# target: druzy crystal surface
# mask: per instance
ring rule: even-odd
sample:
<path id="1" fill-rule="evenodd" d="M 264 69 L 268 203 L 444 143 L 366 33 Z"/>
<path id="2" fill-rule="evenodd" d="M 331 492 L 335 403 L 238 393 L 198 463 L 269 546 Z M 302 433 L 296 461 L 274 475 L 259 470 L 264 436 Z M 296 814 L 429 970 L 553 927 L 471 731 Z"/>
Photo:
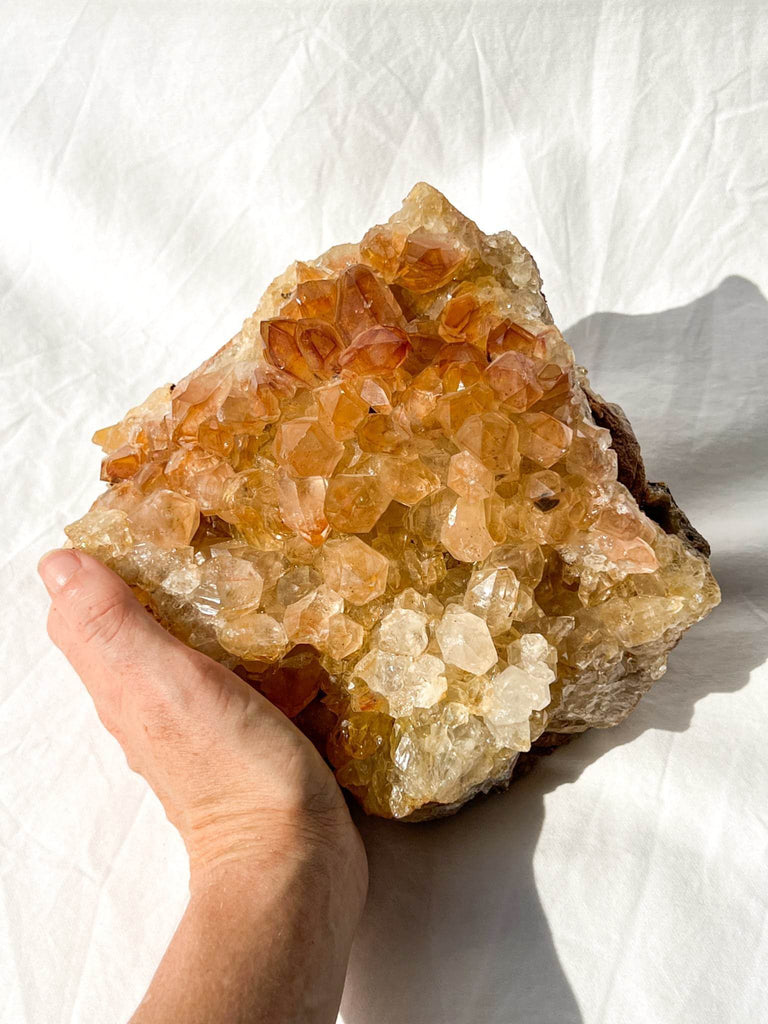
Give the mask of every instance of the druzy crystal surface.
<path id="1" fill-rule="evenodd" d="M 621 410 L 597 397 L 549 314 L 534 259 L 510 232 L 485 235 L 432 187 L 419 183 L 388 223 L 370 229 L 359 244 L 337 246 L 313 262 L 296 262 L 272 284 L 238 335 L 178 385 L 159 388 L 119 423 L 97 432 L 107 489 L 83 518 L 66 529 L 71 542 L 120 572 L 154 616 L 185 642 L 229 666 L 297 722 L 319 745 L 338 777 L 371 814 L 417 818 L 454 809 L 475 793 L 509 781 L 519 756 L 575 732 L 618 724 L 665 670 L 669 649 L 720 600 L 704 543 L 661 485 L 647 483 L 636 441 Z"/>

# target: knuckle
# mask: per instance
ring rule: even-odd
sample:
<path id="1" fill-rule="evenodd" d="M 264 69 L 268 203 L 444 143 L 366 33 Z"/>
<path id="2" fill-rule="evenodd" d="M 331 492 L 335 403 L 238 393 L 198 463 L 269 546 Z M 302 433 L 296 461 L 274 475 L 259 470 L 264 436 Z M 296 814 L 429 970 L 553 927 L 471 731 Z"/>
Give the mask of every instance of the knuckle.
<path id="1" fill-rule="evenodd" d="M 94 597 L 85 602 L 80 619 L 81 634 L 84 641 L 102 646 L 110 645 L 121 635 L 125 634 L 131 615 L 121 594 L 109 594 L 104 596 Z"/>

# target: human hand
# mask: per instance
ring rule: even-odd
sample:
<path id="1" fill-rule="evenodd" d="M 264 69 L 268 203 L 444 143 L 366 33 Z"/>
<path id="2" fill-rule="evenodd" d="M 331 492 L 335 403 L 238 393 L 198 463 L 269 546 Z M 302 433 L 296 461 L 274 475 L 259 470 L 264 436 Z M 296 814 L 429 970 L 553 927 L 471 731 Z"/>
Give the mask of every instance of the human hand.
<path id="1" fill-rule="evenodd" d="M 184 841 L 190 858 L 190 910 L 196 913 L 164 987 L 173 987 L 173 974 L 188 969 L 188 946 L 198 949 L 212 928 L 220 944 L 228 922 L 237 918 L 236 937 L 246 972 L 254 942 L 273 944 L 272 923 L 280 928 L 290 947 L 281 954 L 301 963 L 318 952 L 306 926 L 316 912 L 318 928 L 332 934 L 333 965 L 329 973 L 343 976 L 351 938 L 365 899 L 367 868 L 363 846 L 335 780 L 315 748 L 282 713 L 228 669 L 177 641 L 152 619 L 120 578 L 92 557 L 76 550 L 59 550 L 44 556 L 38 569 L 52 600 L 48 621 L 49 635 L 74 667 L 90 693 L 101 721 L 123 747 L 129 766 L 148 781 Z M 273 894 L 283 891 L 278 910 L 296 924 L 297 942 L 313 949 L 294 949 L 284 923 L 271 920 L 253 930 L 267 903 L 274 918 Z M 223 923 L 210 908 L 220 905 L 222 887 L 235 899 Z M 296 1019 L 325 1020 L 327 998 L 314 1017 L 303 1003 Z M 226 1016 L 185 1016 L 183 1020 L 239 1020 L 236 1007 Z M 258 986 L 259 1012 L 266 995 L 263 977 Z M 178 1013 L 182 1004 L 169 1001 L 164 1012 Z M 268 977 L 275 977 L 275 964 L 264 966 Z M 261 892 L 262 906 L 250 897 Z M 153 1013 L 161 1008 L 156 993 Z M 135 1020 L 166 1019 L 150 1015 Z"/>

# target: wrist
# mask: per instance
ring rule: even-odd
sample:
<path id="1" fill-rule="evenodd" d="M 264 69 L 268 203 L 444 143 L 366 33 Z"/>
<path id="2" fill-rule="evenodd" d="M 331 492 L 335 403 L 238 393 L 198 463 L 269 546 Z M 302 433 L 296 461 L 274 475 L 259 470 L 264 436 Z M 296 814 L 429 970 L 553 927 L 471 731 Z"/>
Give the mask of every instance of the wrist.
<path id="1" fill-rule="evenodd" d="M 256 854 L 202 861 L 190 867 L 190 902 L 185 916 L 207 935 L 215 935 L 220 957 L 226 965 L 235 954 L 245 961 L 263 956 L 265 942 L 280 936 L 279 946 L 284 948 L 283 958 L 301 972 L 303 962 L 321 961 L 321 971 L 307 970 L 305 975 L 313 977 L 311 998 L 319 997 L 328 985 L 338 988 L 338 1000 L 352 943 L 363 910 L 367 888 L 367 863 L 364 857 L 342 856 L 341 849 L 314 842 L 298 841 L 292 834 L 290 843 L 276 842 L 268 857 L 262 844 Z"/>
<path id="2" fill-rule="evenodd" d="M 304 889 L 318 893 L 322 890 L 358 916 L 365 901 L 368 881 L 367 861 L 361 838 L 348 816 L 319 821 L 317 817 L 306 812 L 287 815 L 269 814 L 266 818 L 252 813 L 198 825 L 185 836 L 190 862 L 190 891 L 193 897 L 213 893 L 216 899 L 236 898 L 244 889 L 258 900 L 264 892 Z"/>
<path id="3" fill-rule="evenodd" d="M 145 1001 L 133 1019 L 138 1024 L 180 1019 L 270 1022 L 278 1020 L 325 1024 L 335 1021 L 352 941 L 362 909 L 364 890 L 360 883 L 359 861 L 341 858 L 338 849 L 314 842 L 299 842 L 294 831 L 267 839 L 263 835 L 256 851 L 190 861 L 190 900 L 174 940 Z"/>

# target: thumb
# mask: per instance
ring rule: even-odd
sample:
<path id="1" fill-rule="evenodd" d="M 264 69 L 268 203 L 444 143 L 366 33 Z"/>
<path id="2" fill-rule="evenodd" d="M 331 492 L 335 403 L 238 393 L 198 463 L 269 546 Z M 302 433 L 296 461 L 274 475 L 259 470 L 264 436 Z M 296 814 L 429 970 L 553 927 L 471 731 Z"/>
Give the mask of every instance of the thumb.
<path id="1" fill-rule="evenodd" d="M 135 599 L 129 587 L 118 576 L 95 559 L 75 549 L 62 549 L 50 552 L 43 557 L 38 566 L 38 571 L 52 600 L 52 607 L 68 625 L 78 643 L 89 647 L 91 655 L 120 660 L 130 653 L 136 653 L 138 635 L 145 642 L 152 644 L 153 636 L 152 621 Z"/>
<path id="2" fill-rule="evenodd" d="M 122 719 L 133 711 L 140 713 L 148 707 L 189 707 L 207 695 L 216 696 L 221 689 L 242 688 L 250 693 L 248 686 L 221 666 L 183 644 L 162 628 L 142 606 L 122 579 L 97 560 L 73 548 L 52 551 L 42 558 L 38 570 L 52 601 L 48 622 L 49 635 L 75 668 L 92 697 L 102 721 L 114 734 L 119 731 Z"/>

